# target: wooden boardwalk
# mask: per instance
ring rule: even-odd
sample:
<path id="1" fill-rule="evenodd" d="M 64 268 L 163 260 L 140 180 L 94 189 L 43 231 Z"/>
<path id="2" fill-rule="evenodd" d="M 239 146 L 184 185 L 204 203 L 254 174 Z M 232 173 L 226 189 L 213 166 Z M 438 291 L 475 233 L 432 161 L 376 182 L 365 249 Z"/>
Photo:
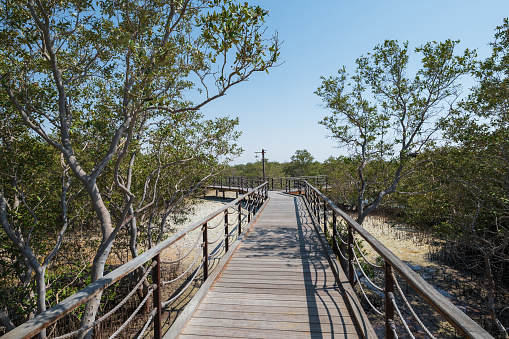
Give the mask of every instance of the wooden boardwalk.
<path id="1" fill-rule="evenodd" d="M 216 280 L 192 317 L 178 338 L 347 338 L 358 338 L 359 332 L 352 312 L 347 307 L 340 289 L 330 268 L 323 249 L 305 205 L 301 199 L 278 192 L 270 192 L 271 199 L 257 221 Z"/>

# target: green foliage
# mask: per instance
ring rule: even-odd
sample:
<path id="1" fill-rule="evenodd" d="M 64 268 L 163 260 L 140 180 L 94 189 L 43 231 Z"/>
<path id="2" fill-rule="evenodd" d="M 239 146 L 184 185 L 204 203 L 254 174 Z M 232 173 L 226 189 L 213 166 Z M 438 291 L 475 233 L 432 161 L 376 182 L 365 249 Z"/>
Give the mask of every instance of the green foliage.
<path id="1" fill-rule="evenodd" d="M 306 150 L 297 150 L 294 155 L 291 156 L 291 162 L 280 163 L 278 162 L 265 159 L 266 177 L 273 178 L 307 176 L 313 176 L 321 174 L 322 167 L 320 163 L 314 160 L 314 157 Z M 262 173 L 263 165 L 261 161 L 256 162 L 236 165 L 228 167 L 223 175 L 228 176 L 234 176 L 254 178 L 262 177 Z"/>
<path id="2" fill-rule="evenodd" d="M 357 191 L 358 222 L 362 222 L 366 215 L 375 209 L 385 196 L 396 192 L 398 184 L 406 176 L 405 169 L 418 164 L 410 164 L 415 156 L 433 144 L 433 135 L 436 130 L 435 124 L 438 116 L 445 114 L 443 105 L 449 101 L 453 101 L 459 94 L 458 78 L 470 70 L 475 53 L 466 49 L 462 55 L 454 55 L 454 49 L 458 41 L 447 40 L 441 43 L 428 43 L 414 50 L 422 55 L 421 67 L 412 77 L 408 71 L 409 56 L 407 43 L 400 44 L 393 40 L 386 40 L 383 44 L 376 46 L 373 52 L 356 59 L 357 68 L 354 76 L 349 77 L 344 67 L 338 71 L 339 75 L 335 77 L 322 78 L 322 84 L 315 93 L 320 96 L 332 114 L 324 118 L 320 123 L 327 127 L 341 146 L 351 149 L 351 157 L 357 163 L 355 176 L 351 179 Z"/>
<path id="3" fill-rule="evenodd" d="M 255 72 L 266 72 L 279 61 L 279 44 L 277 36 L 267 37 L 264 21 L 268 11 L 241 2 L 197 0 L 133 1 L 129 2 L 76 0 L 29 2 L 7 0 L 2 5 L 0 13 L 0 115 L 0 197 L 6 201 L 5 214 L 9 223 L 2 224 L 4 230 L 12 229 L 10 240 L 20 245 L 0 248 L 6 259 L 2 271 L 2 291 L 13 297 L 7 304 L 17 305 L 27 297 L 12 289 L 31 291 L 36 283 L 19 248 L 29 248 L 42 265 L 46 258 L 62 263 L 65 257 L 59 253 L 54 257 L 48 255 L 60 246 L 75 254 L 73 265 L 88 268 L 69 286 L 57 276 L 60 272 L 67 280 L 72 272 L 61 272 L 50 265 L 43 283 L 48 284 L 48 295 L 41 298 L 49 303 L 73 293 L 79 284 L 89 282 L 101 275 L 105 258 L 93 261 L 93 266 L 89 268 L 93 256 L 108 255 L 111 242 L 118 236 L 116 250 L 124 250 L 132 242 L 129 233 L 146 235 L 139 251 L 143 251 L 148 241 L 155 242 L 166 234 L 165 219 L 172 213 L 185 215 L 186 198 L 197 192 L 199 186 L 222 171 L 227 163 L 240 154 L 241 148 L 236 145 L 238 118 L 206 119 L 200 112 L 201 107 L 225 94 L 228 89 L 246 80 Z M 34 311 L 32 302 L 25 302 L 29 306 L 21 318 Z M 2 241 L 8 239 L 2 231 Z"/>
<path id="4" fill-rule="evenodd" d="M 320 171 L 320 164 L 314 161 L 314 157 L 306 150 L 296 150 L 295 154 L 291 158 L 291 162 L 285 164 L 284 168 L 284 172 L 286 176 L 292 177 L 307 176 L 313 176 L 321 174 Z"/>

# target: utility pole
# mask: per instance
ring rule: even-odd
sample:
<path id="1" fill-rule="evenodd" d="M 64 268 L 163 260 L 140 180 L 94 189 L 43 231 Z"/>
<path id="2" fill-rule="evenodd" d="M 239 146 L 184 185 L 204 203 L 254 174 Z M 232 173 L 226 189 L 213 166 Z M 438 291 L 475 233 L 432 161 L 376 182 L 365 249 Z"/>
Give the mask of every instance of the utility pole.
<path id="1" fill-rule="evenodd" d="M 267 150 L 262 149 L 262 151 L 260 152 L 253 152 L 256 154 L 260 153 L 262 154 L 262 158 L 263 174 L 263 179 L 265 180 L 266 175 L 265 174 L 265 160 L 264 156 L 267 151 Z M 258 157 L 257 155 L 256 157 Z"/>

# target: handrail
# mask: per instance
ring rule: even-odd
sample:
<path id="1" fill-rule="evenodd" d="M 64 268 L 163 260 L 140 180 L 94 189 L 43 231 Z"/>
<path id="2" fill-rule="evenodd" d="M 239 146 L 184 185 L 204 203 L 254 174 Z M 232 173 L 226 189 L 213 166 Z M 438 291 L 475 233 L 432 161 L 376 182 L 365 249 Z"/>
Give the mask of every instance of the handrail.
<path id="1" fill-rule="evenodd" d="M 291 188 L 291 182 L 300 182 L 301 180 L 312 181 L 316 185 L 322 185 L 327 189 L 329 185 L 329 179 L 327 175 L 318 175 L 314 176 L 307 176 L 285 177 L 251 177 L 233 176 L 216 178 L 212 186 L 210 187 L 219 188 L 226 188 L 230 189 L 235 187 L 240 189 L 248 187 L 253 187 L 267 181 L 269 184 L 269 189 L 274 190 L 279 189 L 289 191 Z"/>
<path id="2" fill-rule="evenodd" d="M 200 220 L 194 223 L 153 247 L 137 257 L 131 260 L 59 303 L 55 305 L 2 336 L 1 339 L 10 339 L 29 338 L 33 336 L 51 325 L 113 284 L 140 267 L 144 264 L 151 261 L 158 262 L 154 265 L 157 276 L 153 278 L 153 283 L 157 285 L 152 291 L 157 291 L 153 294 L 158 294 L 161 286 L 160 277 L 160 260 L 159 256 L 161 252 L 175 243 L 189 233 L 201 227 L 214 218 L 218 216 L 222 213 L 226 215 L 229 208 L 246 200 L 248 209 L 247 217 L 249 222 L 251 219 L 251 213 L 255 213 L 254 208 L 258 209 L 263 202 L 268 199 L 268 182 L 265 182 Z M 207 241 L 206 237 L 207 231 L 205 226 L 204 231 L 205 246 L 204 247 L 204 262 L 206 263 L 208 255 L 205 250 Z M 205 263 L 204 268 L 204 279 L 207 279 L 207 267 Z M 161 302 L 155 306 L 158 310 L 160 320 Z M 226 237 L 225 242 L 225 247 L 228 248 L 228 241 Z M 239 235 L 241 231 L 239 223 Z M 255 199 L 250 198 L 255 195 Z M 228 226 L 226 218 L 226 228 Z"/>
<path id="3" fill-rule="evenodd" d="M 351 284 L 355 285 L 354 252 L 353 254 L 354 243 L 353 232 L 357 232 L 384 260 L 385 278 L 385 310 L 386 338 L 394 338 L 394 291 L 392 270 L 396 271 L 416 292 L 462 335 L 468 338 L 493 338 L 490 334 L 464 313 L 451 302 L 437 291 L 418 274 L 414 271 L 346 213 L 340 209 L 325 195 L 306 181 L 301 181 L 305 196 L 320 225 L 320 198 L 323 202 L 323 217 L 324 233 L 327 233 L 329 225 L 326 213 L 326 205 L 332 210 L 333 220 L 333 247 L 335 253 L 343 252 L 337 242 L 339 235 L 336 226 L 336 215 L 341 216 L 348 225 L 348 253 L 342 253 L 342 257 L 347 257 L 348 262 L 342 262 L 343 266 L 348 266 L 348 276 Z"/>

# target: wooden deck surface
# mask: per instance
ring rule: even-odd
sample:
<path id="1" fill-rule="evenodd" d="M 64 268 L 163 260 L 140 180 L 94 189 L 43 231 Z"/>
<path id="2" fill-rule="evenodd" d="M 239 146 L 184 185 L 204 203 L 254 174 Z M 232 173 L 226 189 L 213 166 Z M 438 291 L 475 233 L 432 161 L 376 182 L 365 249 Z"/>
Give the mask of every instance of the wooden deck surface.
<path id="1" fill-rule="evenodd" d="M 324 252 L 303 201 L 299 198 L 276 192 L 270 192 L 271 199 L 255 224 L 214 283 L 194 314 L 178 338 L 350 338 L 357 338 L 359 332 L 351 311 L 347 308 L 340 289 L 331 271 Z"/>

